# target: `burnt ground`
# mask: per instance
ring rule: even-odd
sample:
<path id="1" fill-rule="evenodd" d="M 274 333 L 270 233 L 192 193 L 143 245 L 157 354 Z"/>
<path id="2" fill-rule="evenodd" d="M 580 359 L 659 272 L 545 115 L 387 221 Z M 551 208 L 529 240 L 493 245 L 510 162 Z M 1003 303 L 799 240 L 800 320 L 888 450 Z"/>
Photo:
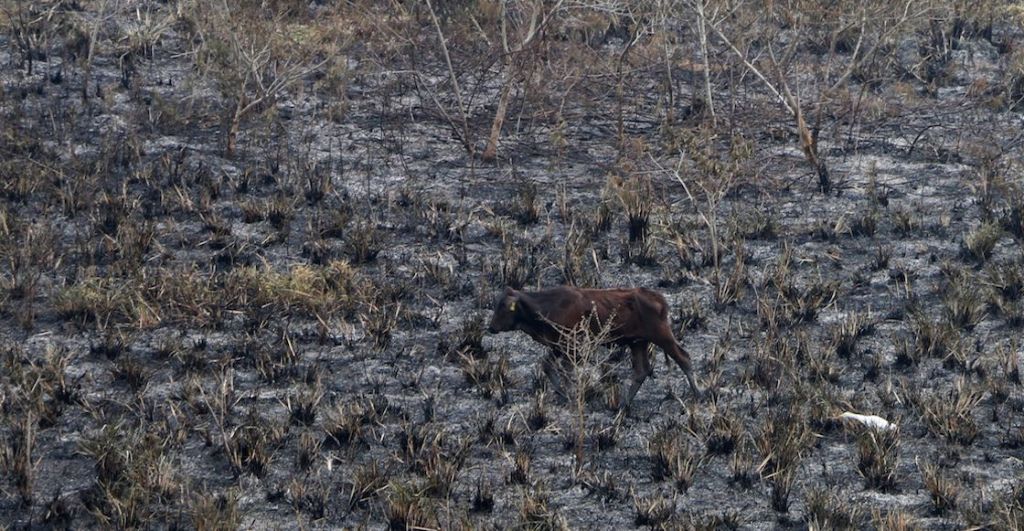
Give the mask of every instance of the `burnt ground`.
<path id="1" fill-rule="evenodd" d="M 666 131 L 662 88 L 641 65 L 630 84 L 620 138 L 612 94 L 564 106 L 559 122 L 533 110 L 528 94 L 516 94 L 500 157 L 493 164 L 468 156 L 419 84 L 373 72 L 353 51 L 343 115 L 334 117 L 330 99 L 307 86 L 243 123 L 237 154 L 225 156 L 217 93 L 193 74 L 176 26 L 135 69 L 127 87 L 116 53 L 97 55 L 92 73 L 97 92 L 81 100 L 81 73 L 57 54 L 37 60 L 31 75 L 20 63 L 9 35 L 0 36 L 3 87 L 2 320 L 0 527 L 282 528 L 399 527 L 668 527 L 953 529 L 979 525 L 1012 530 L 1024 517 L 1024 411 L 1018 338 L 1024 322 L 1024 190 L 1020 188 L 1022 115 L 990 88 L 1012 82 L 1011 53 L 995 45 L 1021 39 L 1019 29 L 963 38 L 940 83 L 904 78 L 860 92 L 856 109 L 831 115 L 819 138 L 834 182 L 823 192 L 808 169 L 789 119 L 754 82 L 721 94 L 719 127 L 685 113 Z M 656 379 L 646 382 L 627 416 L 617 417 L 614 407 L 629 375 L 628 360 L 603 348 L 568 375 L 584 406 L 548 390 L 539 363 L 545 351 L 521 333 L 484 334 L 493 299 L 505 285 L 530 288 L 567 283 L 590 286 L 647 286 L 664 294 L 708 400 L 693 401 L 681 372 L 656 354 Z M 896 423 L 898 432 L 873 432 L 836 421 L 842 411 L 876 414 Z M 700 72 L 679 69 L 678 100 L 690 100 Z M 470 120 L 486 131 L 495 106 L 479 103 Z M 473 80 L 481 93 L 497 93 L 490 73 Z"/>

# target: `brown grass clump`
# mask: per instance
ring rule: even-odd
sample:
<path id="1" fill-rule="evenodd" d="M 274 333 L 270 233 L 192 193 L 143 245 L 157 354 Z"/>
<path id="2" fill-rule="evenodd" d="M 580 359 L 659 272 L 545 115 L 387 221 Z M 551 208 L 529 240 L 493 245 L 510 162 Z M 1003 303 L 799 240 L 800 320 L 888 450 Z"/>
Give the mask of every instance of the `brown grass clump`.
<path id="1" fill-rule="evenodd" d="M 530 489 L 525 492 L 519 507 L 519 525 L 526 529 L 568 530 L 569 527 L 565 517 L 549 506 L 549 502 L 545 493 L 538 490 Z"/>
<path id="2" fill-rule="evenodd" d="M 346 261 L 335 261 L 325 267 L 295 265 L 283 273 L 268 268 L 243 267 L 233 270 L 226 280 L 226 291 L 235 297 L 235 304 L 242 308 L 259 308 L 269 306 L 283 312 L 303 311 L 325 320 L 338 313 L 345 315 L 353 311 L 362 300 L 362 282 L 355 271 Z"/>
<path id="3" fill-rule="evenodd" d="M 812 438 L 812 433 L 805 419 L 797 412 L 787 408 L 767 416 L 754 437 L 754 443 L 762 458 L 757 468 L 761 478 L 769 483 L 771 490 L 771 507 L 778 512 L 788 512 L 789 496 L 804 453 Z"/>
<path id="4" fill-rule="evenodd" d="M 921 528 L 916 518 L 910 514 L 901 510 L 883 511 L 876 509 L 872 511 L 872 525 L 880 531 L 915 531 Z"/>
<path id="5" fill-rule="evenodd" d="M 385 516 L 389 528 L 394 530 L 435 528 L 436 520 L 429 505 L 429 498 L 422 493 L 417 491 L 414 487 L 396 482 L 391 482 L 388 486 L 388 494 L 385 509 Z"/>
<path id="6" fill-rule="evenodd" d="M 827 489 L 812 489 L 805 495 L 806 513 L 804 518 L 810 528 L 815 529 L 845 530 L 852 531 L 862 529 L 865 524 L 865 516 L 860 508 L 851 504 L 840 494 Z"/>
<path id="7" fill-rule="evenodd" d="M 1002 226 L 995 222 L 985 222 L 966 234 L 963 238 L 963 244 L 964 254 L 968 257 L 979 263 L 984 263 L 991 255 L 996 245 L 1003 234 Z"/>
<path id="8" fill-rule="evenodd" d="M 191 520 L 193 525 L 197 530 L 216 531 L 226 531 L 237 529 L 241 522 L 241 515 L 239 514 L 237 492 L 230 490 L 226 493 L 213 494 L 206 492 L 197 492 L 193 494 L 191 505 Z"/>
<path id="9" fill-rule="evenodd" d="M 687 441 L 684 433 L 679 428 L 665 427 L 655 433 L 648 443 L 648 453 L 653 463 L 653 476 L 656 481 L 672 480 L 679 491 L 685 493 L 693 484 L 697 472 L 704 462 L 704 458 L 697 452 L 693 450 Z"/>
<path id="10" fill-rule="evenodd" d="M 634 494 L 634 503 L 636 515 L 634 523 L 638 526 L 646 526 L 654 528 L 660 528 L 665 526 L 675 514 L 676 510 L 676 504 L 675 499 L 669 499 L 660 494 L 647 497 L 639 497 Z"/>
<path id="11" fill-rule="evenodd" d="M 941 515 L 956 509 L 960 492 L 960 486 L 958 482 L 949 478 L 934 464 L 927 463 L 919 466 L 925 487 L 928 491 L 931 499 L 933 513 Z"/>
<path id="12" fill-rule="evenodd" d="M 349 495 L 349 509 L 359 506 L 365 507 L 370 500 L 380 494 L 388 485 L 388 471 L 381 469 L 380 464 L 375 458 L 369 462 L 356 468 L 351 477 Z"/>
<path id="13" fill-rule="evenodd" d="M 865 481 L 865 487 L 886 491 L 895 489 L 897 482 L 897 475 L 899 436 L 899 428 L 885 430 L 863 429 L 857 436 L 857 469 Z"/>
<path id="14" fill-rule="evenodd" d="M 981 403 L 984 391 L 962 380 L 958 380 L 955 388 L 948 393 L 936 393 L 918 392 L 911 395 L 911 401 L 919 411 L 923 420 L 932 433 L 945 439 L 949 442 L 960 445 L 970 445 L 978 436 L 980 429 L 974 416 L 974 409 Z"/>

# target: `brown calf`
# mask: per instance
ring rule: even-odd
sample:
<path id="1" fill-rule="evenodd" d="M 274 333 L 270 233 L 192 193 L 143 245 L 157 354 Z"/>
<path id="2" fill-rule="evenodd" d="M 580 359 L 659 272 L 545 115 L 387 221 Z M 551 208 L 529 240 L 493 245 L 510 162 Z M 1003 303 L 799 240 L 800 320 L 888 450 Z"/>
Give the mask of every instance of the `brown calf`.
<path id="1" fill-rule="evenodd" d="M 685 373 L 692 390 L 697 398 L 702 395 L 694 379 L 690 357 L 675 339 L 668 318 L 668 304 L 661 294 L 644 288 L 604 289 L 583 289 L 565 286 L 534 292 L 525 292 L 507 288 L 497 302 L 489 328 L 490 333 L 521 330 L 540 343 L 551 348 L 556 356 L 564 354 L 558 349 L 562 330 L 572 329 L 595 311 L 597 319 L 591 321 L 591 328 L 594 333 L 607 326 L 611 331 L 607 343 L 630 346 L 633 371 L 633 381 L 622 408 L 628 407 L 646 378 L 653 374 L 649 345 L 653 343 L 662 349 L 667 358 L 671 357 Z"/>

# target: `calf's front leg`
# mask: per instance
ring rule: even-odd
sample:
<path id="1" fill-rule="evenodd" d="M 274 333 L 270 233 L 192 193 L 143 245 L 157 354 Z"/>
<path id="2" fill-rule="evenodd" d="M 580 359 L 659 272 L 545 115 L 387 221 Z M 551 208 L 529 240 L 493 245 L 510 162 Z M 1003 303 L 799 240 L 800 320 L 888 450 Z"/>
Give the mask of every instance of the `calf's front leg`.
<path id="1" fill-rule="evenodd" d="M 628 409 L 639 389 L 646 379 L 653 374 L 653 368 L 651 362 L 648 342 L 640 342 L 630 345 L 632 366 L 633 370 L 633 379 L 629 390 L 623 402 L 620 406 L 620 410 Z"/>
<path id="2" fill-rule="evenodd" d="M 564 390 L 561 376 L 565 357 L 562 353 L 555 349 L 552 349 L 542 362 L 542 370 L 549 380 L 555 393 L 568 400 L 568 397 Z"/>

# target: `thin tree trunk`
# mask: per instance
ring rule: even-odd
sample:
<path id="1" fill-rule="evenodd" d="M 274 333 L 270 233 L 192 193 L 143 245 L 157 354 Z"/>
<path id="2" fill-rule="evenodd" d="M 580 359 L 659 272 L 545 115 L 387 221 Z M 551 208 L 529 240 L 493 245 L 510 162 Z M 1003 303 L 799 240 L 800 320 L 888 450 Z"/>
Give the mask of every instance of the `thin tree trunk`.
<path id="1" fill-rule="evenodd" d="M 482 160 L 490 162 L 496 158 L 497 150 L 497 146 L 500 136 L 501 131 L 507 112 L 507 108 L 515 76 L 515 71 L 509 71 L 504 83 L 491 129 L 487 144 L 481 156 Z"/>
<path id="2" fill-rule="evenodd" d="M 475 147 L 471 138 L 467 114 L 468 110 L 465 104 L 447 45 L 447 40 L 444 34 L 432 4 L 431 0 L 426 0 L 426 4 L 434 26 L 437 32 L 453 89 L 458 105 L 462 124 L 461 139 L 464 147 L 471 157 L 474 155 Z"/>
<path id="3" fill-rule="evenodd" d="M 712 93 L 710 73 L 708 38 L 706 27 L 706 17 L 704 0 L 698 0 L 695 4 L 697 10 L 698 20 L 698 34 L 700 43 L 703 65 L 705 98 L 708 111 L 712 118 L 713 123 L 717 121 L 716 116 Z"/>
<path id="4" fill-rule="evenodd" d="M 243 116 L 244 103 L 244 99 L 239 99 L 228 126 L 225 149 L 225 153 L 228 158 L 232 157 L 235 153 L 238 133 L 239 133 L 241 120 Z"/>

